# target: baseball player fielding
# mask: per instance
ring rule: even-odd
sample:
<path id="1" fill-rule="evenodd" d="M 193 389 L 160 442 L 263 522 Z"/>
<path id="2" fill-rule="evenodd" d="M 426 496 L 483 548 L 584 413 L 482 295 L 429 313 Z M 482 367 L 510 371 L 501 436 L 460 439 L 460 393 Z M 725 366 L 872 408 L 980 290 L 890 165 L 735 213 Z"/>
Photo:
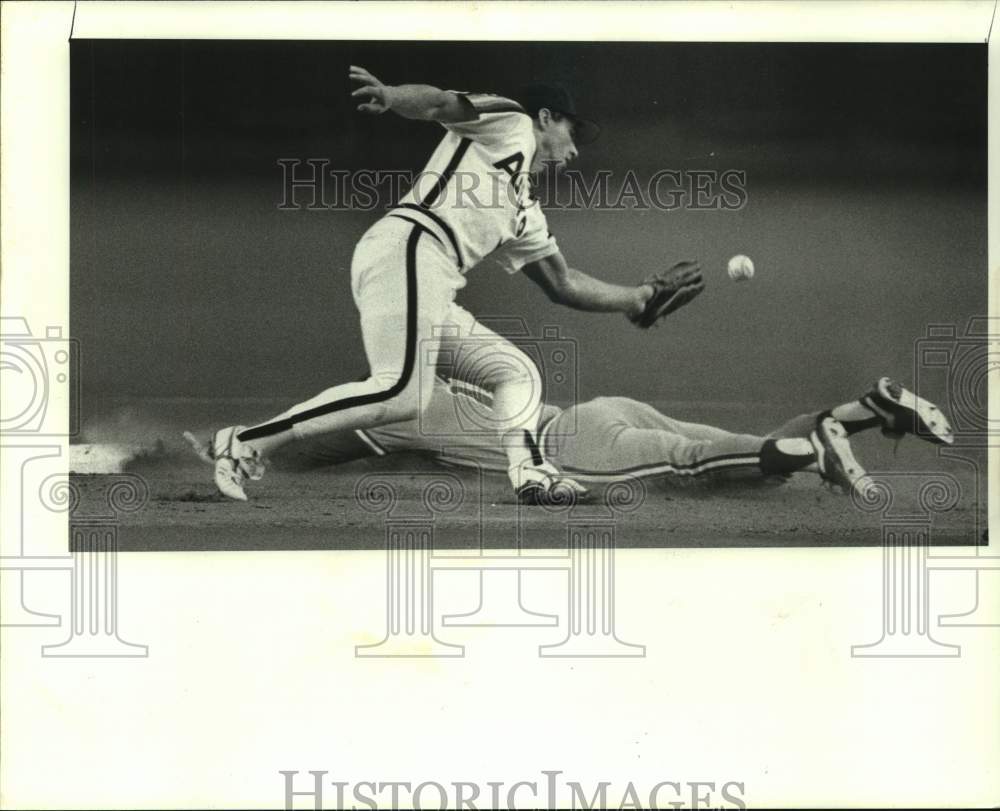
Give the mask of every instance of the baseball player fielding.
<path id="1" fill-rule="evenodd" d="M 378 115 L 390 111 L 405 119 L 436 123 L 445 131 L 414 187 L 362 237 L 353 254 L 349 284 L 360 318 L 364 346 L 371 373 L 364 381 L 337 384 L 261 423 L 227 426 L 215 431 L 205 453 L 214 465 L 216 486 L 226 497 L 246 501 L 246 483 L 263 477 L 267 458 L 291 441 L 345 431 L 366 430 L 415 419 L 429 407 L 436 368 L 422 359 L 442 352 L 464 359 L 454 372 L 460 379 L 491 393 L 497 444 L 504 454 L 511 487 L 521 503 L 542 503 L 557 494 L 583 498 L 587 490 L 545 457 L 538 440 L 542 382 L 533 362 L 509 341 L 487 329 L 455 301 L 457 291 L 465 286 L 468 273 L 486 260 L 510 273 L 524 272 L 553 302 L 580 310 L 623 313 L 634 325 L 645 328 L 692 300 L 705 287 L 697 261 L 684 261 L 633 286 L 610 285 L 568 265 L 531 191 L 531 175 L 547 164 L 563 167 L 578 157 L 578 149 L 598 136 L 598 125 L 580 116 L 567 90 L 552 84 L 531 84 L 515 99 L 495 95 L 448 91 L 420 84 L 386 85 L 363 67 L 349 67 L 359 112 Z M 459 187 L 459 173 L 472 180 Z"/>

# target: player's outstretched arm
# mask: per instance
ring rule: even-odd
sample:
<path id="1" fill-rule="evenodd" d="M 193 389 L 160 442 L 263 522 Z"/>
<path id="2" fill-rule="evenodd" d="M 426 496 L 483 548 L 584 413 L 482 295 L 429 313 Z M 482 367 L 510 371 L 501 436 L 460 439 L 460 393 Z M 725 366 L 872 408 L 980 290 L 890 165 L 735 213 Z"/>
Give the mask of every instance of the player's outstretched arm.
<path id="1" fill-rule="evenodd" d="M 537 284 L 553 302 L 579 310 L 601 312 L 621 312 L 632 319 L 644 311 L 647 302 L 653 293 L 653 286 L 646 284 L 635 286 L 622 286 L 604 282 L 569 266 L 560 251 L 539 260 L 526 264 L 523 269 L 528 278 Z"/>
<path id="2" fill-rule="evenodd" d="M 525 265 L 523 269 L 526 275 L 539 285 L 553 301 L 579 310 L 600 311 L 621 311 L 636 326 L 645 329 L 697 297 L 705 287 L 699 263 L 692 260 L 683 261 L 646 279 L 636 287 L 625 287 L 606 283 L 568 266 L 559 252 Z"/>
<path id="3" fill-rule="evenodd" d="M 429 85 L 410 84 L 395 86 L 386 85 L 364 68 L 351 65 L 349 79 L 362 85 L 352 93 L 352 97 L 364 100 L 358 105 L 357 110 L 373 114 L 381 114 L 390 110 L 405 118 L 453 123 L 475 119 L 477 115 L 470 102 L 458 93 L 442 90 Z"/>

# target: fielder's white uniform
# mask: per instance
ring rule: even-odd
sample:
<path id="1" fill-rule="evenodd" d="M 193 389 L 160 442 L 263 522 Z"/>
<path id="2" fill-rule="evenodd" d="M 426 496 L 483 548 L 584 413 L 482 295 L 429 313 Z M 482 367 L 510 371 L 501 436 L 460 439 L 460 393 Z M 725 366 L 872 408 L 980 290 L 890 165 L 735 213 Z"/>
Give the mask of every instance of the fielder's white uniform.
<path id="1" fill-rule="evenodd" d="M 448 130 L 413 188 L 400 204 L 369 229 L 357 245 L 351 267 L 351 289 L 360 314 L 364 345 L 371 371 L 368 380 L 335 386 L 265 423 L 242 431 L 238 439 L 246 441 L 291 429 L 298 438 L 349 428 L 363 428 L 414 417 L 427 406 L 433 387 L 435 364 L 445 351 L 453 358 L 450 374 L 492 391 L 499 433 L 536 428 L 542 392 L 540 376 L 532 360 L 506 340 L 477 323 L 473 316 L 454 302 L 456 291 L 466 284 L 465 273 L 476 264 L 511 272 L 559 250 L 539 205 L 531 199 L 528 173 L 536 148 L 532 119 L 513 101 L 498 96 L 464 94 L 479 116 L 473 121 L 443 124 Z"/>

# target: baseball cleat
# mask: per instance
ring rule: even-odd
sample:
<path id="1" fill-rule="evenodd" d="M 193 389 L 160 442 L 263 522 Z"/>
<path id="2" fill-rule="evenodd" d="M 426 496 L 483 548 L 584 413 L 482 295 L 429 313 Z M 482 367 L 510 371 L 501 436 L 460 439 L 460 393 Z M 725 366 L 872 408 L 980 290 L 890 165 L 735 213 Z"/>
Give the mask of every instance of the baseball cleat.
<path id="1" fill-rule="evenodd" d="M 910 391 L 898 383 L 887 377 L 882 377 L 876 383 L 872 390 L 861 398 L 860 402 L 874 413 L 879 420 L 884 434 L 895 437 L 912 434 L 935 444 L 953 444 L 954 438 L 950 424 L 938 407 Z"/>
<path id="2" fill-rule="evenodd" d="M 510 468 L 508 472 L 518 503 L 525 505 L 569 505 L 585 499 L 589 491 L 577 482 L 561 474 L 551 463 L 542 463 L 537 465 L 533 464 Z"/>
<path id="3" fill-rule="evenodd" d="M 245 426 L 233 426 L 216 431 L 209 443 L 203 445 L 189 432 L 185 432 L 184 436 L 203 460 L 214 465 L 214 478 L 216 486 L 223 495 L 234 500 L 248 501 L 244 486 L 247 479 L 257 481 L 264 475 L 264 465 L 258 453 L 239 441 L 237 435 Z"/>
<path id="4" fill-rule="evenodd" d="M 869 481 L 866 472 L 853 455 L 846 430 L 842 424 L 831 416 L 825 415 L 818 420 L 816 429 L 809 436 L 814 449 L 820 474 L 824 481 L 842 488 L 845 493 L 853 491 L 862 496 Z"/>

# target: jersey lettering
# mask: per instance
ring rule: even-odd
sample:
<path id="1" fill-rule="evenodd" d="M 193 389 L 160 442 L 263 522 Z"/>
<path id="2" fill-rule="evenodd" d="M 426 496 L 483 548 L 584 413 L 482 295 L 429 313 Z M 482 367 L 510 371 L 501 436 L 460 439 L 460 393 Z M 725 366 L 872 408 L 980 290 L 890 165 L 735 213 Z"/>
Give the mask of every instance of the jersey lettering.
<path id="1" fill-rule="evenodd" d="M 520 150 L 513 154 L 493 164 L 495 168 L 501 169 L 509 175 L 517 202 L 516 219 L 516 225 L 514 233 L 515 238 L 522 236 L 526 227 L 525 198 L 524 191 L 528 176 L 522 171 L 524 164 L 524 155 Z"/>
<path id="2" fill-rule="evenodd" d="M 520 174 L 523 167 L 524 157 L 522 152 L 519 151 L 493 164 L 496 168 L 506 171 L 512 178 L 516 178 Z"/>
<path id="3" fill-rule="evenodd" d="M 416 219 L 439 238 L 448 259 L 456 263 L 456 274 L 463 274 L 488 257 L 508 273 L 517 272 L 526 264 L 558 251 L 555 240 L 546 236 L 547 226 L 541 207 L 532 197 L 532 182 L 528 173 L 536 148 L 532 120 L 513 102 L 494 97 L 466 96 L 480 114 L 476 120 L 443 124 L 447 132 L 424 167 L 424 174 L 441 177 L 455 170 L 456 182 L 435 185 L 430 192 L 437 192 L 430 205 L 422 206 L 429 193 L 426 184 L 410 189 L 389 216 Z"/>

